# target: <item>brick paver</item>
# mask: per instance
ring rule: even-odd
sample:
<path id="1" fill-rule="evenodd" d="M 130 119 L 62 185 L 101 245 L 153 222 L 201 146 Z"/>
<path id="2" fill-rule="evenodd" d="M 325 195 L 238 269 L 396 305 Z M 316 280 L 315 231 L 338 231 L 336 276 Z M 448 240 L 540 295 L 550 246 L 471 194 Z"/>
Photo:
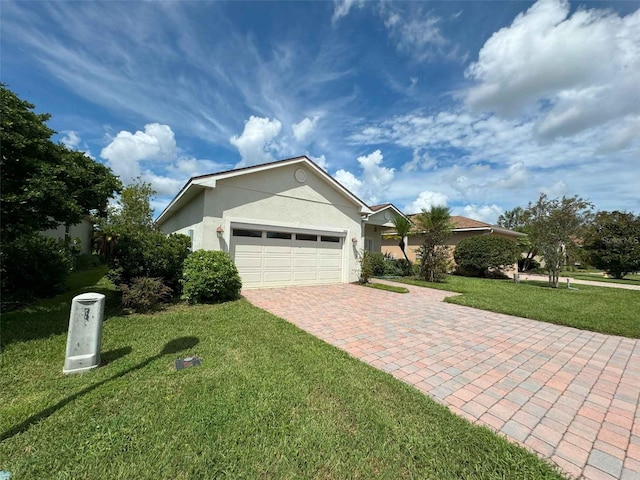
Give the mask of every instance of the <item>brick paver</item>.
<path id="1" fill-rule="evenodd" d="M 360 359 L 405 381 L 470 421 L 486 425 L 554 462 L 568 475 L 587 479 L 618 478 L 640 478 L 640 341 L 590 332 L 446 303 L 441 300 L 455 293 L 409 286 L 410 293 L 404 295 L 352 285 L 328 285 L 313 287 L 293 287 L 242 291 L 244 296 L 253 304 L 289 321 L 312 334 Z"/>

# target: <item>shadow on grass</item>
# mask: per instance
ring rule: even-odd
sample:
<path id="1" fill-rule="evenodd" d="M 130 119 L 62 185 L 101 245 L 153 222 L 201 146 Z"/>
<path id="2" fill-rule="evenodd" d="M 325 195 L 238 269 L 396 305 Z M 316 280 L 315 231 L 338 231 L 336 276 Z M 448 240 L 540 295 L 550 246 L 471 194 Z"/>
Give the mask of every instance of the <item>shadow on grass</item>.
<path id="1" fill-rule="evenodd" d="M 104 268 L 98 268 L 88 272 L 79 272 L 72 285 L 73 289 L 49 299 L 43 299 L 32 305 L 27 306 L 21 309 L 1 314 L 0 319 L 0 351 L 9 344 L 49 337 L 53 335 L 63 334 L 67 331 L 72 300 L 77 295 L 88 292 L 100 293 L 105 295 L 105 320 L 122 314 L 121 299 L 121 293 L 103 284 L 101 280 L 105 272 Z"/>
<path id="2" fill-rule="evenodd" d="M 47 418 L 57 411 L 73 401 L 111 381 L 118 379 L 134 371 L 141 369 L 165 355 L 178 353 L 178 352 L 192 348 L 199 343 L 198 337 L 182 337 L 167 342 L 159 353 L 142 362 L 97 383 L 83 389 L 74 394 L 63 399 L 55 405 L 51 406 L 28 418 L 21 423 L 1 433 L 0 434 L 0 442 L 26 431 L 33 425 Z M 131 347 L 126 347 L 108 352 L 104 356 L 108 358 L 107 364 L 131 352 Z"/>

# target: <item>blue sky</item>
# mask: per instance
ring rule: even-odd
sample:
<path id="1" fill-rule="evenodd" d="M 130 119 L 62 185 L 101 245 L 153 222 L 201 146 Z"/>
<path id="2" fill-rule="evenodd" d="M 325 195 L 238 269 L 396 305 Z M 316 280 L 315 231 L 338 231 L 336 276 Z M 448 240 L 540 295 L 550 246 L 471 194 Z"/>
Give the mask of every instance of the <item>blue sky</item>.
<path id="1" fill-rule="evenodd" d="M 154 204 L 157 214 L 191 176 L 306 154 L 369 204 L 391 202 L 409 214 L 438 203 L 450 206 L 453 213 L 493 222 L 502 211 L 525 205 L 543 192 L 556 196 L 577 194 L 592 201 L 597 209 L 640 211 L 640 2 L 512 1 L 369 2 L 342 1 L 328 2 L 1 2 L 1 82 L 51 116 L 50 126 L 60 133 L 56 139 L 110 166 L 127 183 L 139 174 L 159 191 Z"/>

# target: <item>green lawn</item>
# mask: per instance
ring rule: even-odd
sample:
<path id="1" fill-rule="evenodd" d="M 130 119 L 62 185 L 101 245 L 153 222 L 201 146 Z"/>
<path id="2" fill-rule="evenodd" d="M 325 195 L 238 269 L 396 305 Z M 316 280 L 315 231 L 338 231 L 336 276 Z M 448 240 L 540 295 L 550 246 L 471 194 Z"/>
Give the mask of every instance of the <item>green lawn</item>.
<path id="1" fill-rule="evenodd" d="M 598 332 L 635 338 L 640 338 L 640 291 L 581 285 L 574 285 L 575 289 L 568 290 L 564 284 L 557 289 L 548 288 L 548 282 L 528 281 L 517 284 L 510 280 L 481 279 L 449 275 L 445 283 L 431 283 L 415 279 L 397 279 L 398 282 L 461 293 L 464 295 L 447 298 L 447 302 L 548 322 Z"/>
<path id="2" fill-rule="evenodd" d="M 288 323 L 241 300 L 220 305 L 189 307 L 180 304 L 158 314 L 120 316 L 114 307 L 104 325 L 102 351 L 103 367 L 81 375 L 62 376 L 68 310 L 52 299 L 47 304 L 2 316 L 2 357 L 0 361 L 0 470 L 11 471 L 14 479 L 51 478 L 110 479 L 297 478 L 562 479 L 552 466 L 481 427 L 472 425 L 402 382 L 357 360 Z M 202 356 L 203 366 L 177 371 L 173 368 L 173 359 L 195 354 Z M 105 282 L 95 288 L 110 294 Z"/>
<path id="3" fill-rule="evenodd" d="M 356 284 L 361 286 L 388 291 L 404 294 L 409 292 L 408 288 L 398 286 L 390 285 L 379 283 L 367 283 L 365 284 L 357 282 Z"/>

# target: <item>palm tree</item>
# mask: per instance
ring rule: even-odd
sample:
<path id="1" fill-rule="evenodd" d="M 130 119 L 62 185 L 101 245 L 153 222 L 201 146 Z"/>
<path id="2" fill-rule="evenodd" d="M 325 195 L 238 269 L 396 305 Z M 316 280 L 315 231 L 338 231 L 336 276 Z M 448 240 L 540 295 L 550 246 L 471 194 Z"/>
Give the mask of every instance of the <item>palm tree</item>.
<path id="1" fill-rule="evenodd" d="M 398 245 L 401 249 L 406 261 L 406 272 L 408 275 L 411 271 L 411 267 L 412 265 L 408 257 L 406 252 L 407 238 L 413 226 L 407 217 L 400 215 L 396 215 L 392 222 L 396 230 L 396 234 L 400 237 L 400 241 Z"/>
<path id="2" fill-rule="evenodd" d="M 419 229 L 422 230 L 423 242 L 420 248 L 421 258 L 422 256 L 421 274 L 426 281 L 434 282 L 442 280 L 447 269 L 447 252 L 442 247 L 447 238 L 451 235 L 453 228 L 451 221 L 450 208 L 443 206 L 432 206 L 428 211 L 424 209 L 414 218 Z"/>

